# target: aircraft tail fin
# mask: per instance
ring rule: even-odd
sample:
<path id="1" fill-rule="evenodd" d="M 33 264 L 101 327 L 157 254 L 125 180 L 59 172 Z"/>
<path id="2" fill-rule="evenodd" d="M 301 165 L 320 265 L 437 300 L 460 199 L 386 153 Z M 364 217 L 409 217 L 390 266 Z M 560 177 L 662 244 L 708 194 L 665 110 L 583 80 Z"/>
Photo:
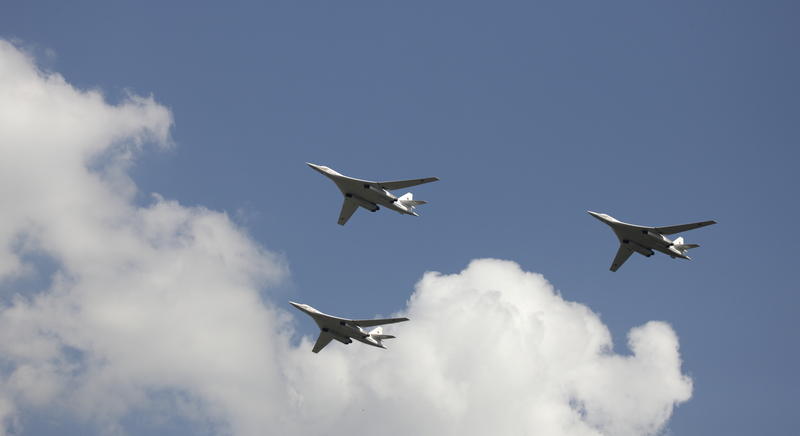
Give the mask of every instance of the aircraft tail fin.
<path id="1" fill-rule="evenodd" d="M 424 204 L 427 204 L 427 202 L 422 200 L 414 200 L 412 192 L 408 192 L 397 199 L 397 201 L 406 207 L 412 210 L 416 206 Z"/>
<path id="2" fill-rule="evenodd" d="M 684 243 L 683 237 L 679 237 L 674 240 L 671 248 L 673 248 L 681 254 L 684 255 L 690 249 L 699 247 L 699 244 L 688 244 Z"/>
<path id="3" fill-rule="evenodd" d="M 396 210 L 401 213 L 406 213 L 415 216 L 419 216 L 415 211 L 415 207 L 422 204 L 426 204 L 427 202 L 419 200 L 414 200 L 412 192 L 408 192 L 395 200 L 395 205 L 397 208 Z"/>
<path id="4" fill-rule="evenodd" d="M 381 326 L 379 326 L 369 332 L 370 336 L 377 341 L 380 346 L 381 344 L 382 346 L 381 341 L 385 339 L 392 339 L 396 336 L 383 334 L 383 330 Z"/>

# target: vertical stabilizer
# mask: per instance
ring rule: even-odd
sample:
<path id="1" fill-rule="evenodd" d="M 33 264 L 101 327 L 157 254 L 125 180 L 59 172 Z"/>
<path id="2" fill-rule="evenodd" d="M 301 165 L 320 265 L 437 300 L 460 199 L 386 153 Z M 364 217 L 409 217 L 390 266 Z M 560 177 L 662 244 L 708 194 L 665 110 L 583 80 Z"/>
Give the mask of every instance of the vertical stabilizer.
<path id="1" fill-rule="evenodd" d="M 397 203 L 398 202 L 407 208 L 413 211 L 414 207 L 422 204 L 426 204 L 426 201 L 418 200 L 413 200 L 413 195 L 410 191 L 397 199 Z"/>
<path id="2" fill-rule="evenodd" d="M 371 338 L 378 342 L 378 346 L 382 346 L 381 340 L 388 339 L 395 338 L 395 336 L 383 334 L 383 330 L 381 326 L 379 326 L 369 332 Z"/>
<path id="3" fill-rule="evenodd" d="M 683 237 L 678 237 L 672 242 L 672 246 L 669 247 L 669 249 L 682 257 L 691 260 L 685 253 L 690 249 L 699 247 L 699 244 L 686 244 Z"/>

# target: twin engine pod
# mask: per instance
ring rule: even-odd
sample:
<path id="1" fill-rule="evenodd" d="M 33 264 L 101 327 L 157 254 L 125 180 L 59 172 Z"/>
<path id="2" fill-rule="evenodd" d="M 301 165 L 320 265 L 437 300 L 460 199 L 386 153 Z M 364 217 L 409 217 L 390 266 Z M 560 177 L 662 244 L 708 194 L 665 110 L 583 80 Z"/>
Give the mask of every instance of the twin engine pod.
<path id="1" fill-rule="evenodd" d="M 631 249 L 645 256 L 645 257 L 649 257 L 653 255 L 654 251 L 650 249 L 635 243 L 628 240 L 623 240 L 623 243 Z"/>
<path id="2" fill-rule="evenodd" d="M 356 196 L 354 196 L 351 194 L 346 194 L 346 197 L 351 199 L 355 202 L 360 206 L 372 212 L 379 211 L 380 207 L 374 203 L 368 201 Z"/>

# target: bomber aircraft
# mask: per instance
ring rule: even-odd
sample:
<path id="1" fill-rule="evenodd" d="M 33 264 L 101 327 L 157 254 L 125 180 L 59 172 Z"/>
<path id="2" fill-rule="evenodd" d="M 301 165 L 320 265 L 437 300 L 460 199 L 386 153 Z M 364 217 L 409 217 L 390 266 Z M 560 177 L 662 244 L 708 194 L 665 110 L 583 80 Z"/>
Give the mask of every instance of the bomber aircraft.
<path id="1" fill-rule="evenodd" d="M 685 244 L 682 236 L 673 241 L 665 236 L 715 224 L 714 220 L 679 225 L 659 227 L 645 227 L 621 222 L 606 214 L 586 211 L 591 215 L 610 226 L 620 241 L 620 246 L 610 268 L 611 271 L 617 271 L 633 252 L 637 252 L 647 257 L 653 256 L 655 249 L 674 258 L 691 259 L 686 253 L 689 249 L 699 247 L 697 244 Z"/>
<path id="2" fill-rule="evenodd" d="M 349 344 L 355 339 L 369 345 L 386 349 L 381 340 L 395 338 L 395 336 L 383 334 L 381 325 L 408 321 L 408 318 L 397 318 L 362 320 L 353 320 L 327 315 L 308 305 L 289 301 L 289 303 L 298 309 L 312 317 L 315 322 L 321 330 L 312 352 L 317 353 L 334 339 L 345 344 Z M 370 327 L 379 326 L 368 332 L 364 331 L 362 327 Z"/>
<path id="3" fill-rule="evenodd" d="M 420 200 L 414 200 L 411 192 L 398 197 L 388 191 L 400 189 L 440 180 L 434 177 L 396 181 L 375 182 L 348 177 L 343 175 L 328 167 L 314 164 L 306 163 L 309 167 L 323 174 L 335 183 L 344 196 L 344 200 L 338 220 L 338 225 L 344 225 L 359 206 L 373 212 L 380 209 L 379 205 L 384 206 L 399 213 L 419 216 L 414 210 L 416 206 L 427 203 Z"/>

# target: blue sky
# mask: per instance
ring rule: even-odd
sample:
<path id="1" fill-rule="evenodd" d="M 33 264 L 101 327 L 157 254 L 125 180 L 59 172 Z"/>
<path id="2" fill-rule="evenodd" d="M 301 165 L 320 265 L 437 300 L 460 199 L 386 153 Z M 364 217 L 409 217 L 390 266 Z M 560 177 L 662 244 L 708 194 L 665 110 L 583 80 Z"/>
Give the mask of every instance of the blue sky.
<path id="1" fill-rule="evenodd" d="M 266 249 L 284 256 L 291 274 L 262 297 L 279 305 L 292 298 L 331 313 L 361 318 L 401 311 L 425 271 L 460 272 L 473 258 L 511 259 L 526 270 L 543 274 L 566 299 L 588 305 L 612 331 L 616 352 L 624 354 L 627 330 L 650 320 L 667 321 L 679 336 L 683 370 L 695 382 L 691 400 L 678 406 L 668 425 L 671 435 L 791 433 L 794 400 L 798 397 L 796 313 L 799 289 L 792 273 L 799 263 L 792 239 L 797 215 L 800 72 L 798 5 L 791 1 L 559 2 L 459 2 L 421 3 L 371 2 L 284 2 L 258 3 L 24 2 L 7 6 L 0 18 L 0 36 L 37 55 L 38 63 L 80 89 L 100 89 L 111 103 L 122 101 L 128 92 L 152 96 L 173 113 L 172 150 L 145 147 L 130 173 L 139 190 L 137 201 L 147 205 L 152 191 L 186 205 L 225 211 Z M 333 184 L 305 166 L 304 162 L 322 163 L 350 176 L 374 180 L 437 176 L 442 181 L 414 188 L 415 198 L 428 200 L 417 219 L 384 211 L 375 214 L 359 211 L 344 228 L 336 225 L 341 199 Z M 616 274 L 608 271 L 617 243 L 610 230 L 586 214 L 586 210 L 606 212 L 621 220 L 644 225 L 667 225 L 715 218 L 720 224 L 685 234 L 687 241 L 701 244 L 692 262 L 634 256 Z M 297 336 L 315 334 L 313 323 L 294 312 Z M 172 424 L 176 435 L 189 432 L 179 421 Z"/>

